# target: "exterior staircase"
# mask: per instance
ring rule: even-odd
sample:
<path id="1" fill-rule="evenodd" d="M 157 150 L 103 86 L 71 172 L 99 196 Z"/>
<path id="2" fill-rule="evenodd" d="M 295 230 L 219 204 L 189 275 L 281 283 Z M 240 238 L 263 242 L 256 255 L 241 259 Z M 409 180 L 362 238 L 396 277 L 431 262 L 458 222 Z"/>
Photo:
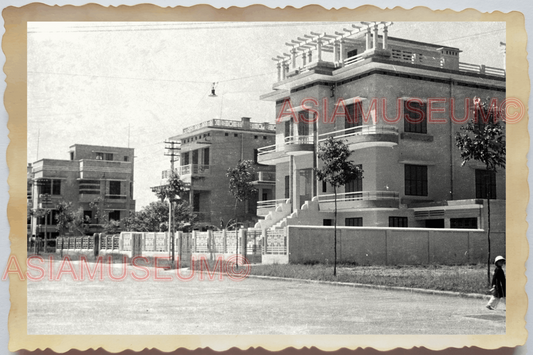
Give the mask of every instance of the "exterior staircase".
<path id="1" fill-rule="evenodd" d="M 284 218 L 280 219 L 277 223 L 273 224 L 272 229 L 281 229 L 289 225 L 317 225 L 317 220 L 321 221 L 321 218 L 317 218 L 320 212 L 319 209 L 319 204 L 318 197 L 314 197 L 311 201 L 306 201 L 300 208 Z"/>
<path id="2" fill-rule="evenodd" d="M 270 212 L 266 215 L 264 219 L 260 220 L 255 224 L 254 228 L 259 229 L 266 229 L 270 228 L 275 224 L 282 220 L 286 217 L 291 213 L 291 201 L 292 200 L 288 199 L 284 202 L 280 203 L 276 205 L 275 210 Z"/>

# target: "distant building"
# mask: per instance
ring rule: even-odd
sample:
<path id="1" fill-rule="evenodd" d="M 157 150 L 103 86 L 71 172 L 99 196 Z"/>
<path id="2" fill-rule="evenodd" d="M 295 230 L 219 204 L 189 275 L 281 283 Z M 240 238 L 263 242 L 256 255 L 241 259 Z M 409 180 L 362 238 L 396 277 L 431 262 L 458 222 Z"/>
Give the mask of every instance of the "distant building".
<path id="1" fill-rule="evenodd" d="M 276 167 L 276 192 L 273 201 L 264 203 L 257 214 L 265 218 L 256 227 L 266 228 L 290 225 L 332 225 L 334 201 L 333 188 L 317 179 L 314 168 L 323 166 L 317 155 L 317 146 L 328 137 L 344 140 L 352 151 L 351 160 L 363 169 L 363 179 L 350 182 L 338 190 L 338 225 L 354 226 L 445 228 L 487 228 L 487 195 L 491 198 L 492 231 L 505 231 L 505 171 L 488 172 L 483 164 L 471 160 L 464 167 L 454 140 L 466 111 L 473 111 L 473 97 L 496 99 L 499 105 L 506 97 L 505 70 L 460 62 L 459 48 L 388 37 L 388 23 L 362 23 L 333 34 L 314 33 L 288 41 L 291 56 L 277 55 L 278 75 L 271 92 L 261 96 L 262 100 L 274 102 L 276 109 L 276 143 L 259 149 L 258 162 Z M 442 110 L 432 115 L 437 122 L 429 122 L 430 107 Z"/>
<path id="2" fill-rule="evenodd" d="M 48 239 L 58 236 L 55 207 L 60 200 L 71 202 L 74 212 L 82 207 L 84 215 L 88 218 L 88 233 L 99 232 L 104 221 L 97 214 L 97 210 L 101 211 L 99 215 L 105 219 L 118 221 L 128 216 L 130 211 L 135 211 L 135 201 L 133 197 L 134 165 L 134 149 L 103 146 L 75 144 L 71 146 L 69 152 L 70 160 L 48 159 L 41 159 L 27 166 L 28 205 L 33 209 L 48 208 L 52 211 L 47 218 L 38 218 L 28 219 L 28 234 L 42 237 L 46 235 Z"/>
<path id="3" fill-rule="evenodd" d="M 175 169 L 179 176 L 187 185 L 187 190 L 183 198 L 189 201 L 198 217 L 198 221 L 205 225 L 211 225 L 220 227 L 222 223 L 227 224 L 229 220 L 234 218 L 251 226 L 258 220 L 256 211 L 258 201 L 270 200 L 274 197 L 275 167 L 257 164 L 254 165 L 255 175 L 253 180 L 259 193 L 245 204 L 239 203 L 235 207 L 235 200 L 229 191 L 229 180 L 226 175 L 228 168 L 236 166 L 239 161 L 250 160 L 256 162 L 258 149 L 275 143 L 275 132 L 273 124 L 251 122 L 249 117 L 244 117 L 240 120 L 212 119 L 183 129 L 183 133 L 169 139 L 180 142 L 180 158 Z M 168 177 L 170 170 L 162 172 L 162 184 Z"/>

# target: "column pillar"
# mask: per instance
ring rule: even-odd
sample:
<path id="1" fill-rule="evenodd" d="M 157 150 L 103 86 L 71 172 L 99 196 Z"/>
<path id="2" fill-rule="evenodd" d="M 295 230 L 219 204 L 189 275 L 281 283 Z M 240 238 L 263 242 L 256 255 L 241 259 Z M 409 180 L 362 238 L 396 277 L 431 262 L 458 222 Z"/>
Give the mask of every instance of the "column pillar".
<path id="1" fill-rule="evenodd" d="M 370 26 L 369 26 L 365 35 L 366 43 L 366 47 L 365 51 L 369 51 L 371 46 L 371 41 L 370 39 L 371 35 L 371 31 Z"/>
<path id="2" fill-rule="evenodd" d="M 339 50 L 339 43 L 340 42 L 336 41 L 334 43 L 334 59 L 335 63 L 338 63 L 340 59 Z"/>
<path id="3" fill-rule="evenodd" d="M 304 68 L 306 65 L 306 58 L 307 60 L 306 56 L 306 53 L 304 52 L 302 52 L 302 64 Z"/>
<path id="4" fill-rule="evenodd" d="M 387 26 L 384 26 L 383 33 L 383 40 L 382 47 L 384 50 L 388 49 L 388 30 Z"/>
<path id="5" fill-rule="evenodd" d="M 313 51 L 309 50 L 308 55 L 308 63 L 311 63 L 312 61 L 312 52 Z"/>
<path id="6" fill-rule="evenodd" d="M 339 48 L 340 64 L 341 68 L 344 64 L 345 56 L 346 56 L 345 49 L 345 42 L 344 40 L 340 40 L 339 44 Z"/>
<path id="7" fill-rule="evenodd" d="M 294 176 L 294 156 L 290 154 L 289 161 L 289 182 L 288 180 L 289 186 L 289 196 L 291 203 L 291 211 L 295 211 L 295 203 L 293 193 L 294 195 L 294 182 L 293 184 Z"/>
<path id="8" fill-rule="evenodd" d="M 317 62 L 320 62 L 321 60 L 322 43 L 320 37 L 317 41 Z"/>
<path id="9" fill-rule="evenodd" d="M 279 61 L 277 64 L 277 81 L 281 81 L 281 64 Z"/>
<path id="10" fill-rule="evenodd" d="M 296 67 L 296 50 L 293 48 L 291 51 L 291 56 L 292 68 L 295 69 Z"/>
<path id="11" fill-rule="evenodd" d="M 373 48 L 376 49 L 377 49 L 378 45 L 378 25 L 376 24 L 374 25 L 373 36 Z"/>
<path id="12" fill-rule="evenodd" d="M 281 79 L 284 80 L 286 79 L 286 68 L 287 64 L 284 62 L 282 62 L 281 66 L 282 72 Z"/>
<path id="13" fill-rule="evenodd" d="M 293 189 L 292 193 L 293 205 L 293 211 L 299 210 L 301 206 L 300 199 L 300 170 L 296 168 L 296 163 L 294 157 L 292 157 L 293 171 L 293 179 L 292 183 Z"/>

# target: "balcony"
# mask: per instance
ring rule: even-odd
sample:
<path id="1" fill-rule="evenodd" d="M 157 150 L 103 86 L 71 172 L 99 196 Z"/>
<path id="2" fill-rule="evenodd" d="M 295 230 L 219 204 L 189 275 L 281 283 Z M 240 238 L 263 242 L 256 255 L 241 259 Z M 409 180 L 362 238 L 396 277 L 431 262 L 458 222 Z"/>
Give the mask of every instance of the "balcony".
<path id="1" fill-rule="evenodd" d="M 324 141 L 330 137 L 343 140 L 347 143 L 350 149 L 353 150 L 369 147 L 391 147 L 398 144 L 399 136 L 398 128 L 391 126 L 381 126 L 367 125 L 363 126 L 353 127 L 342 130 L 321 134 L 319 137 L 319 143 Z"/>
<path id="2" fill-rule="evenodd" d="M 313 153 L 314 148 L 313 140 L 313 136 L 291 136 L 285 137 L 282 144 L 276 143 L 278 144 L 263 147 L 258 149 L 258 164 L 274 165 L 283 162 L 288 162 L 288 155 L 301 155 Z"/>
<path id="3" fill-rule="evenodd" d="M 254 173 L 253 180 L 253 184 L 275 184 L 276 180 L 276 176 L 275 172 L 265 171 L 262 171 Z"/>
<path id="4" fill-rule="evenodd" d="M 179 176 L 183 178 L 183 177 L 188 176 L 205 176 L 209 175 L 210 171 L 210 167 L 209 165 L 197 164 L 191 164 L 187 165 L 183 165 L 176 168 L 176 170 Z"/>
<path id="5" fill-rule="evenodd" d="M 337 193 L 337 210 L 340 212 L 363 208 L 399 208 L 399 193 L 395 191 L 361 191 L 357 192 Z M 329 194 L 327 195 L 319 195 L 318 199 L 321 211 L 334 211 L 335 201 L 335 194 Z"/>

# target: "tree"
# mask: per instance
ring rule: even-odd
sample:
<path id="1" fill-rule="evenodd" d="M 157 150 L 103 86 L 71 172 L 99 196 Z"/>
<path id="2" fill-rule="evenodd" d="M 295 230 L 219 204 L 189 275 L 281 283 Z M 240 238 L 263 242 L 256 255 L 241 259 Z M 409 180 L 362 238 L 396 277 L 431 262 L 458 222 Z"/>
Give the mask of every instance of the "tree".
<path id="1" fill-rule="evenodd" d="M 252 196 L 257 193 L 257 190 L 253 184 L 253 175 L 254 171 L 253 166 L 253 161 L 249 160 L 239 161 L 237 165 L 232 168 L 228 168 L 226 175 L 229 179 L 229 190 L 235 199 L 234 217 L 235 221 L 237 217 L 237 203 L 247 201 Z"/>
<path id="2" fill-rule="evenodd" d="M 168 231 L 168 221 L 169 214 L 168 203 L 159 201 L 155 201 L 144 207 L 139 212 L 130 212 L 130 214 L 127 218 L 123 220 L 124 228 L 129 231 L 144 232 L 161 232 Z M 192 224 L 196 217 L 188 203 L 182 200 L 178 200 L 173 209 L 173 220 L 175 221 L 179 228 L 188 223 Z"/>
<path id="3" fill-rule="evenodd" d="M 336 276 L 337 252 L 337 235 L 336 231 L 337 223 L 337 188 L 353 180 L 362 178 L 363 171 L 349 160 L 351 152 L 347 144 L 330 136 L 326 141 L 319 145 L 318 154 L 319 159 L 323 162 L 323 168 L 315 170 L 319 180 L 330 184 L 334 190 L 334 276 Z"/>
<path id="4" fill-rule="evenodd" d="M 169 213 L 169 220 L 172 215 L 172 206 L 177 199 L 182 195 L 185 190 L 185 183 L 180 179 L 178 175 L 173 169 L 167 181 L 167 184 L 156 189 L 154 189 L 154 192 L 159 199 L 163 202 L 166 197 L 168 199 L 170 212 Z M 175 250 L 175 242 L 174 238 L 175 224 L 174 225 L 170 219 L 169 222 L 169 232 L 171 236 L 172 244 L 172 253 L 171 268 L 174 268 Z M 179 244 L 180 258 L 181 263 L 181 249 L 182 241 L 180 236 Z"/>
<path id="5" fill-rule="evenodd" d="M 487 101 L 482 103 L 476 96 L 474 99 L 474 115 L 473 120 L 464 125 L 456 135 L 456 145 L 461 152 L 462 166 L 468 161 L 473 160 L 478 161 L 484 164 L 487 172 L 495 174 L 498 168 L 505 169 L 506 161 L 506 145 L 504 128 L 500 123 L 500 115 L 495 106 L 488 107 Z M 491 245 L 490 235 L 491 223 L 490 206 L 491 192 L 488 175 L 485 180 L 486 188 L 487 210 L 487 272 L 488 282 L 490 287 Z"/>

